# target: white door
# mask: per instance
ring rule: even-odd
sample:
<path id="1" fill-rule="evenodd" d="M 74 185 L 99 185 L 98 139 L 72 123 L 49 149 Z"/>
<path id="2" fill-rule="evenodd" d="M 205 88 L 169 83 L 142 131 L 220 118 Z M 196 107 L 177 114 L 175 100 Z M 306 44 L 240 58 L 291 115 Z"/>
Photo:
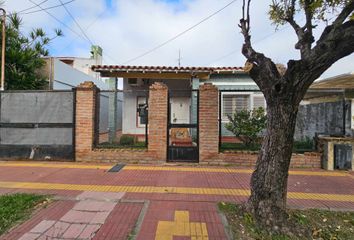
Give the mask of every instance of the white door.
<path id="1" fill-rule="evenodd" d="M 171 123 L 175 124 L 190 123 L 190 105 L 191 105 L 189 97 L 172 97 L 170 101 L 171 105 Z"/>

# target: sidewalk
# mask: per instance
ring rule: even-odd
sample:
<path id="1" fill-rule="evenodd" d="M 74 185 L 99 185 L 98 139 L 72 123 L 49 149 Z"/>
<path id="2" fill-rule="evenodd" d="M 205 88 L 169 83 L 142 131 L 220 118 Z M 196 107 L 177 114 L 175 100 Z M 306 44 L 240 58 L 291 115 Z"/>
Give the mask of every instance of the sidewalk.
<path id="1" fill-rule="evenodd" d="M 217 202 L 221 201 L 240 202 L 245 201 L 249 194 L 249 184 L 251 169 L 227 167 L 210 167 L 150 166 L 128 165 L 118 172 L 107 172 L 113 165 L 101 165 L 65 163 L 0 162 L 0 194 L 19 192 L 29 192 L 49 194 L 54 194 L 59 200 L 37 213 L 28 221 L 12 230 L 9 234 L 0 237 L 2 239 L 129 239 L 164 239 L 228 239 L 225 224 L 217 209 Z M 331 172 L 319 170 L 301 170 L 290 170 L 288 189 L 288 207 L 307 208 L 344 209 L 354 211 L 354 173 L 342 172 Z"/>

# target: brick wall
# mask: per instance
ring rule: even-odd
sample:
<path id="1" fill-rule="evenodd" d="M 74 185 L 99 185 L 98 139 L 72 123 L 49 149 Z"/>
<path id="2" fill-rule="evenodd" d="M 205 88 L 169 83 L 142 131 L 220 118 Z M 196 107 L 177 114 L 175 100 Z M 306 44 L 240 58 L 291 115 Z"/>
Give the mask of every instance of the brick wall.
<path id="1" fill-rule="evenodd" d="M 166 85 L 160 82 L 156 82 L 150 86 L 149 93 L 149 101 L 148 105 L 149 109 L 148 120 L 149 125 L 148 142 L 148 151 L 156 154 L 157 160 L 161 160 L 166 161 L 167 153 L 167 133 L 168 101 L 168 89 Z"/>
<path id="2" fill-rule="evenodd" d="M 84 82 L 79 85 L 76 89 L 76 117 L 75 140 L 75 150 L 76 160 L 81 160 L 81 155 L 91 151 L 93 148 L 95 136 L 95 128 L 96 98 L 96 94 L 98 90 L 96 86 L 91 82 Z"/>
<path id="3" fill-rule="evenodd" d="M 218 142 L 219 138 L 218 119 L 218 89 L 214 85 L 210 84 L 205 84 L 200 86 L 199 95 L 199 149 L 199 157 L 200 163 L 211 160 L 216 158 L 218 154 Z"/>
<path id="4" fill-rule="evenodd" d="M 79 85 L 76 91 L 76 161 L 88 162 L 92 161 L 99 162 L 117 162 L 140 163 L 166 163 L 167 145 L 168 89 L 166 85 L 162 83 L 155 83 L 150 87 L 149 98 L 149 122 L 148 149 L 96 149 L 94 143 L 96 130 L 95 117 L 96 112 L 99 103 L 96 99 L 97 91 L 99 91 L 92 82 L 86 82 Z M 214 86 L 210 84 L 205 84 L 200 87 L 199 98 L 199 134 L 200 164 L 233 164 L 247 167 L 254 166 L 257 159 L 257 153 L 251 152 L 227 152 L 219 153 L 218 144 L 219 137 L 218 120 L 218 89 Z M 303 167 L 320 168 L 321 159 L 320 154 L 314 153 L 307 153 L 303 154 L 293 154 L 291 163 L 291 167 Z"/>
<path id="5" fill-rule="evenodd" d="M 167 105 L 168 89 L 164 84 L 160 83 L 153 84 L 150 88 L 149 99 L 149 111 L 155 114 L 149 114 L 149 145 L 148 149 L 99 149 L 95 148 L 95 142 L 98 138 L 97 119 L 96 117 L 99 104 L 98 99 L 96 99 L 97 93 L 100 90 L 95 86 L 93 82 L 84 82 L 77 87 L 76 92 L 76 124 L 75 155 L 76 161 L 85 162 L 115 162 L 144 163 L 162 161 L 166 162 L 167 116 Z"/>
<path id="6" fill-rule="evenodd" d="M 231 164 L 248 167 L 255 165 L 258 156 L 258 152 L 250 152 L 244 151 L 219 153 L 218 144 L 219 139 L 218 118 L 218 89 L 211 84 L 205 84 L 200 87 L 199 106 L 199 132 L 200 164 Z M 319 168 L 321 167 L 321 155 L 318 153 L 306 153 L 304 154 L 293 154 L 290 167 Z"/>
<path id="7" fill-rule="evenodd" d="M 231 164 L 239 166 L 250 167 L 255 166 L 256 161 L 258 156 L 258 152 L 240 151 L 235 152 L 229 152 L 219 153 L 217 157 L 215 158 L 204 161 L 204 164 L 222 165 L 227 164 Z M 315 153 L 309 152 L 302 154 L 293 154 L 290 164 L 290 168 L 321 168 L 321 153 Z"/>

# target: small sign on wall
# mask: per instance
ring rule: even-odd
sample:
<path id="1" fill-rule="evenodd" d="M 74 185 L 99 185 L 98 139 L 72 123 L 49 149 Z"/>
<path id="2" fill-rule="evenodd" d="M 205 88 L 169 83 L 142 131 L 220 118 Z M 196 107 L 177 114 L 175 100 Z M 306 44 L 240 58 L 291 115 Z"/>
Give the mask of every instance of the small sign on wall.
<path id="1" fill-rule="evenodd" d="M 354 129 L 354 99 L 352 99 L 351 104 L 351 129 Z"/>

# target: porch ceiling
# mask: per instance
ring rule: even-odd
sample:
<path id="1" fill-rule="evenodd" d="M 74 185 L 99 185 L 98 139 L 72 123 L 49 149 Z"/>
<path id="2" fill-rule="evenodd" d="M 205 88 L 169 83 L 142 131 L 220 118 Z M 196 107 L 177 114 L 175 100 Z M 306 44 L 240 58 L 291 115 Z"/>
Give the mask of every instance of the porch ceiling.
<path id="1" fill-rule="evenodd" d="M 100 73 L 102 77 L 111 77 L 134 78 L 147 78 L 170 79 L 189 79 L 192 77 L 197 77 L 201 79 L 208 79 L 210 74 L 214 73 L 230 73 L 243 72 L 243 69 L 239 67 L 182 67 L 160 66 L 131 66 L 109 65 L 95 65 L 90 68 L 94 71 Z"/>

